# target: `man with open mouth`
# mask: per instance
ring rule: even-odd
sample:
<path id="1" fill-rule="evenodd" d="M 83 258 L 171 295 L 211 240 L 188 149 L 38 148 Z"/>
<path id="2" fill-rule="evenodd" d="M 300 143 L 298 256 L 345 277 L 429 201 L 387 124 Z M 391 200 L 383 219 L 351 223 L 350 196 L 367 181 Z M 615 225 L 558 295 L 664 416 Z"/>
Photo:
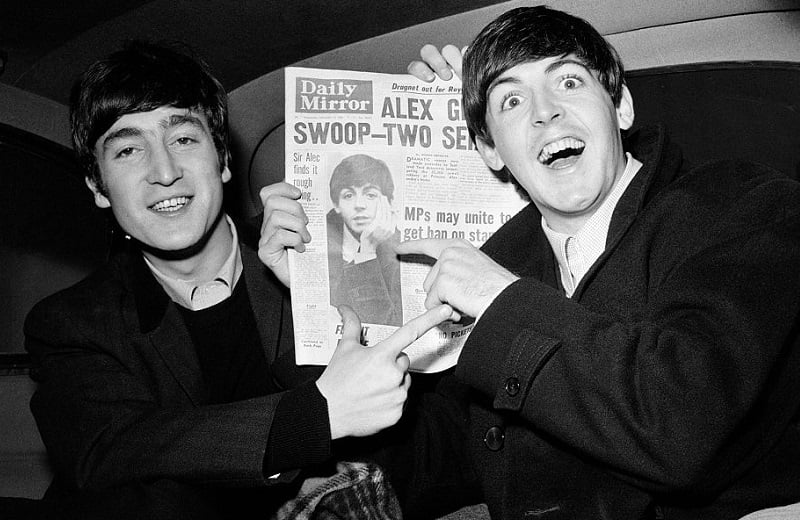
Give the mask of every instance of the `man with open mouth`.
<path id="1" fill-rule="evenodd" d="M 429 518 L 464 505 L 485 502 L 493 519 L 737 519 L 759 509 L 800 503 L 800 183 L 761 165 L 732 160 L 693 166 L 686 163 L 661 126 L 633 129 L 634 105 L 617 52 L 584 20 L 542 6 L 513 8 L 480 31 L 463 56 L 463 100 L 468 128 L 487 166 L 507 172 L 532 201 L 493 235 L 480 250 L 463 240 L 425 239 L 400 243 L 398 254 L 425 254 L 438 260 L 423 284 L 429 308 L 448 302 L 460 315 L 477 319 L 452 374 L 445 374 L 437 387 L 404 412 L 405 447 L 380 455 L 401 495 L 407 518 Z M 462 73 L 462 54 L 455 46 L 426 47 L 408 70 L 422 79 Z"/>
<path id="2" fill-rule="evenodd" d="M 436 397 L 406 412 L 416 429 L 410 455 L 399 457 L 397 487 L 406 491 L 406 513 L 424 519 L 430 504 L 486 502 L 493 519 L 531 518 L 556 519 L 737 519 L 753 511 L 800 502 L 800 183 L 763 166 L 732 160 L 693 166 L 686 163 L 661 126 L 633 129 L 634 105 L 617 52 L 585 21 L 544 7 L 523 7 L 506 12 L 484 28 L 463 55 L 463 88 L 467 125 L 488 167 L 507 171 L 532 202 L 506 224 L 479 250 L 462 241 L 424 240 L 401 243 L 397 253 L 426 254 L 439 260 L 424 285 L 430 307 L 446 302 L 463 315 L 478 318 L 453 374 L 444 378 Z M 462 53 L 454 47 L 426 47 L 408 70 L 423 79 L 462 73 Z"/>

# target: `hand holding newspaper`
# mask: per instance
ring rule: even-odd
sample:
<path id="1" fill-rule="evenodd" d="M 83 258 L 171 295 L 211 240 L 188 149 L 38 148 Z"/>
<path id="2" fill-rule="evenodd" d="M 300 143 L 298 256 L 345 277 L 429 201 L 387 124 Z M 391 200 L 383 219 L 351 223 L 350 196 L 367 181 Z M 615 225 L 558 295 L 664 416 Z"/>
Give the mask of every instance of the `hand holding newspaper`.
<path id="1" fill-rule="evenodd" d="M 344 304 L 355 310 L 362 322 L 362 341 L 367 345 L 377 344 L 404 323 L 425 312 L 424 280 L 434 260 L 412 255 L 397 256 L 395 249 L 401 241 L 426 238 L 461 238 L 478 247 L 527 203 L 510 182 L 503 181 L 485 166 L 468 135 L 461 104 L 461 83 L 457 78 L 426 83 L 411 76 L 290 67 L 286 69 L 286 182 L 302 190 L 301 200 L 312 239 L 303 253 L 290 251 L 289 261 L 297 363 L 327 365 L 343 330 L 337 307 Z M 412 371 L 435 372 L 454 366 L 473 323 L 446 323 L 431 330 L 406 349 Z"/>

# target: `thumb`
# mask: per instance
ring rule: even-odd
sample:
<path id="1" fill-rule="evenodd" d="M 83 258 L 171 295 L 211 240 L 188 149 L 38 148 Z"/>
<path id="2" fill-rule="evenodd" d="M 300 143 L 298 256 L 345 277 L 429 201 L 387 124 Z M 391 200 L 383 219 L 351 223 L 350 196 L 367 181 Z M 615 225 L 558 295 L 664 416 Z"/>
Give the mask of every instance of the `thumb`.
<path id="1" fill-rule="evenodd" d="M 341 345 L 347 345 L 352 344 L 357 345 L 361 345 L 361 334 L 362 328 L 360 319 L 353 309 L 346 305 L 338 306 L 338 310 L 342 318 L 342 337 L 337 348 L 346 348 Z"/>
<path id="2" fill-rule="evenodd" d="M 452 307 L 446 304 L 442 304 L 432 308 L 421 315 L 413 319 L 398 329 L 389 337 L 376 346 L 396 358 L 401 352 L 429 330 L 438 325 L 457 316 Z"/>

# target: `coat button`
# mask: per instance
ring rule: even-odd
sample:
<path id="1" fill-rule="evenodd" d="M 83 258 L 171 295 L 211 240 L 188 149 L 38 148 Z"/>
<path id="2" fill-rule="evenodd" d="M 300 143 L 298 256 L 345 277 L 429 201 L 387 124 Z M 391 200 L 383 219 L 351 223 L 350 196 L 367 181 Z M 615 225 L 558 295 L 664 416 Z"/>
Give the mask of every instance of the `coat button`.
<path id="1" fill-rule="evenodd" d="M 484 443 L 490 451 L 497 451 L 503 448 L 504 442 L 504 432 L 502 428 L 498 426 L 492 426 L 486 433 L 484 439 Z"/>
<path id="2" fill-rule="evenodd" d="M 505 385 L 505 389 L 508 395 L 513 397 L 519 393 L 520 387 L 520 383 L 518 377 L 511 377 L 506 380 Z"/>

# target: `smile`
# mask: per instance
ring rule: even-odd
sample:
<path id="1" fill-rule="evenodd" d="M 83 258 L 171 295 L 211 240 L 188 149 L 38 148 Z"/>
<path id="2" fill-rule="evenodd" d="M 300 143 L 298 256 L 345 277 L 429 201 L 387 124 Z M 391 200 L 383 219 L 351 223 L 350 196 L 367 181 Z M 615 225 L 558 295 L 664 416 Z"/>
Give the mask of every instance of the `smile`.
<path id="1" fill-rule="evenodd" d="M 537 158 L 540 163 L 551 168 L 563 168 L 575 163 L 580 157 L 584 150 L 586 145 L 582 140 L 572 137 L 566 137 L 549 143 L 542 149 Z"/>
<path id="2" fill-rule="evenodd" d="M 179 210 L 185 206 L 189 202 L 191 198 L 186 196 L 181 196 L 160 201 L 150 206 L 149 209 L 158 212 L 174 212 Z"/>

